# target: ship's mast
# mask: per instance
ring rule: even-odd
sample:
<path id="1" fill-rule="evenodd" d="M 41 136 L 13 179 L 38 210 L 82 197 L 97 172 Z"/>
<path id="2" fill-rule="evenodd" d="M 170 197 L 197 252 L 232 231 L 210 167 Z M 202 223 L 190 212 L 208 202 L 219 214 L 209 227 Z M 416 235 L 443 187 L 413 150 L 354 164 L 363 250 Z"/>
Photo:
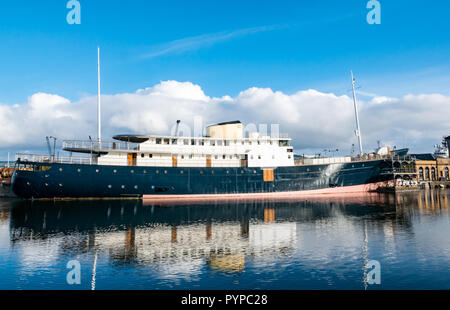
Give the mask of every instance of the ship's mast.
<path id="1" fill-rule="evenodd" d="M 101 141 L 101 108 L 100 89 L 100 49 L 98 46 L 98 88 L 97 107 L 97 137 L 99 144 Z"/>
<path id="2" fill-rule="evenodd" d="M 355 80 L 352 71 L 351 72 L 352 84 L 353 96 L 354 108 L 355 112 L 356 124 L 357 128 L 356 130 L 356 134 L 358 138 L 359 148 L 361 157 L 363 155 L 362 142 L 360 127 L 358 111 L 356 96 L 355 87 Z"/>

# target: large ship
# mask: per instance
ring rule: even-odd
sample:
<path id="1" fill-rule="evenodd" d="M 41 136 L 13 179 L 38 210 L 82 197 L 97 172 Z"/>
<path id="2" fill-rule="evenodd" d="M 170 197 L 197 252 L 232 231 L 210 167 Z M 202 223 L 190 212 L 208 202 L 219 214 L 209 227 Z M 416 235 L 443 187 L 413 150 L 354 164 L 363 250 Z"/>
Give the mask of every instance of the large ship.
<path id="1" fill-rule="evenodd" d="M 12 189 L 17 196 L 25 198 L 138 198 L 151 199 L 194 198 L 295 196 L 304 194 L 370 191 L 385 185 L 393 176 L 389 173 L 391 165 L 388 159 L 379 158 L 371 159 L 364 157 L 344 157 L 312 158 L 294 161 L 294 154 L 290 138 L 263 136 L 251 131 L 247 137 L 243 137 L 243 124 L 237 120 L 213 125 L 206 127 L 206 136 L 198 137 L 144 135 L 119 135 L 114 137 L 115 142 L 71 141 L 63 141 L 63 150 L 70 152 L 68 156 L 18 154 L 12 182 Z M 85 156 L 74 157 L 71 153 L 84 153 Z"/>

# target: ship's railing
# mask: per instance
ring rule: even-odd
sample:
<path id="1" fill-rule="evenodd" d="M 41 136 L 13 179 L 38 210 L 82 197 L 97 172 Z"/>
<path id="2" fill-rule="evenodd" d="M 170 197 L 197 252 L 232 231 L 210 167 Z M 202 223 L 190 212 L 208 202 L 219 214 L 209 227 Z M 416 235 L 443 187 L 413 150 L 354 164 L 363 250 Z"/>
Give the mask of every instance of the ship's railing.
<path id="1" fill-rule="evenodd" d="M 100 151 L 120 150 L 139 151 L 139 145 L 138 143 L 115 141 L 104 141 L 100 142 L 96 141 L 78 140 L 64 140 L 62 143 L 62 148 L 65 150 L 75 150 Z"/>
<path id="2" fill-rule="evenodd" d="M 20 160 L 20 162 L 26 162 L 49 163 L 53 163 L 86 164 L 96 164 L 97 162 L 95 157 L 91 157 L 71 156 L 65 157 L 49 155 L 29 154 L 18 153 L 16 156 L 16 160 Z"/>

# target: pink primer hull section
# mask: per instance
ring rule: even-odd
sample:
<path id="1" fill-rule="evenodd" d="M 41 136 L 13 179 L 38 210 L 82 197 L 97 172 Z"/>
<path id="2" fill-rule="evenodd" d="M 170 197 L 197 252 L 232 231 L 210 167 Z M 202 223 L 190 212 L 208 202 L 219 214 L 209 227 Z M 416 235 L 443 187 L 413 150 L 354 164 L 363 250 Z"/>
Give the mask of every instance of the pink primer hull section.
<path id="1" fill-rule="evenodd" d="M 393 181 L 388 181 L 386 182 L 382 182 L 351 186 L 329 188 L 323 189 L 298 191 L 263 193 L 250 193 L 228 194 L 212 194 L 160 195 L 143 195 L 143 199 L 144 203 L 161 202 L 167 203 L 174 202 L 201 202 L 205 201 L 209 202 L 220 201 L 238 201 L 261 200 L 268 201 L 291 200 L 309 197 L 313 198 L 328 197 L 350 197 L 356 194 L 360 194 L 373 192 L 382 187 L 393 186 Z"/>

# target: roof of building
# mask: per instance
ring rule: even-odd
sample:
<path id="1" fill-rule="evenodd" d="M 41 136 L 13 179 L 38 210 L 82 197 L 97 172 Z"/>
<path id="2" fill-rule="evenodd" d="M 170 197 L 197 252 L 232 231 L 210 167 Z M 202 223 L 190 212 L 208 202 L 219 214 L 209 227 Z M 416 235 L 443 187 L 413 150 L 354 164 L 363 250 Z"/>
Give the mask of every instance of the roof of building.
<path id="1" fill-rule="evenodd" d="M 425 153 L 423 154 L 410 154 L 410 156 L 414 157 L 419 160 L 436 160 L 436 158 L 433 154 L 429 153 Z"/>

